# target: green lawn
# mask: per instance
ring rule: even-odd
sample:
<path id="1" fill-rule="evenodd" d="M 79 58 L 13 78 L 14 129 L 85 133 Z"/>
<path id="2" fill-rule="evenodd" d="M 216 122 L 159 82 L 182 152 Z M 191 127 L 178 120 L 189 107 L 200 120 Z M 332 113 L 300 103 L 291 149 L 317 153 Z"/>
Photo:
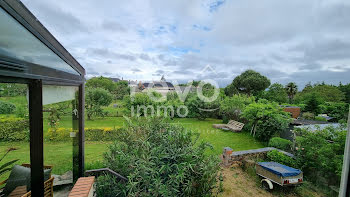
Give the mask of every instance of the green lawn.
<path id="1" fill-rule="evenodd" d="M 67 171 L 72 170 L 72 142 L 44 142 L 44 163 L 48 165 L 54 165 L 53 174 L 62 174 Z M 0 157 L 6 152 L 8 148 L 13 147 L 18 149 L 18 150 L 10 152 L 6 157 L 2 163 L 15 159 L 20 159 L 16 164 L 29 163 L 29 142 L 0 142 Z M 86 165 L 90 165 L 90 163 L 95 163 L 103 160 L 103 154 L 107 149 L 108 143 L 100 142 L 85 142 L 85 157 Z M 0 180 L 2 180 L 9 176 L 6 174 L 1 176 L 0 175 Z"/>
<path id="2" fill-rule="evenodd" d="M 181 124 L 186 128 L 194 131 L 200 133 L 200 140 L 210 143 L 213 147 L 213 149 L 208 151 L 207 154 L 218 155 L 222 153 L 224 147 L 231 147 L 235 151 L 265 147 L 246 132 L 236 133 L 213 128 L 211 124 L 221 123 L 221 120 L 213 119 L 200 120 L 189 118 L 179 118 L 172 121 L 173 124 Z M 44 146 L 44 158 L 45 164 L 54 165 L 53 172 L 55 174 L 62 174 L 67 171 L 72 169 L 72 142 L 49 142 L 45 141 Z M 108 143 L 98 142 L 86 142 L 85 149 L 85 163 L 88 168 L 101 167 L 101 162 L 103 157 L 103 153 L 107 150 Z M 9 147 L 15 147 L 19 149 L 10 153 L 2 163 L 13 159 L 21 159 L 17 163 L 19 164 L 29 162 L 29 143 L 25 142 L 0 142 L 0 157 Z M 85 128 L 102 127 L 122 127 L 125 121 L 123 117 L 107 117 L 103 118 L 96 118 L 93 120 L 85 120 Z M 26 97 L 11 97 L 11 99 L 1 97 L 0 100 L 8 101 L 16 105 L 26 104 Z M 72 126 L 72 116 L 62 116 L 58 127 L 71 128 Z M 116 114 L 122 111 L 121 107 L 114 108 L 112 103 L 110 106 L 106 108 L 109 112 L 109 114 Z M 44 133 L 46 133 L 49 127 L 48 121 L 47 119 L 48 113 L 44 113 Z M 0 180 L 2 180 L 9 175 L 4 175 L 0 177 Z M 115 102 L 119 107 L 123 104 L 120 102 Z"/>

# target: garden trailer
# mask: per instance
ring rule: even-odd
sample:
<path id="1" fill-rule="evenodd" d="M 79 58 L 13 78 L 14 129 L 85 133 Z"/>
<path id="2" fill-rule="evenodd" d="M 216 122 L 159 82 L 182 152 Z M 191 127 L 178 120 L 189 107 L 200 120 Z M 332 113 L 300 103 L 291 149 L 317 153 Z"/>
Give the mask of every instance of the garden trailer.
<path id="1" fill-rule="evenodd" d="M 273 183 L 277 184 L 281 186 L 295 186 L 301 184 L 303 181 L 303 173 L 301 170 L 297 169 L 275 162 L 258 162 L 256 165 L 256 173 L 263 178 L 261 182 L 264 188 L 269 189 L 273 189 Z"/>

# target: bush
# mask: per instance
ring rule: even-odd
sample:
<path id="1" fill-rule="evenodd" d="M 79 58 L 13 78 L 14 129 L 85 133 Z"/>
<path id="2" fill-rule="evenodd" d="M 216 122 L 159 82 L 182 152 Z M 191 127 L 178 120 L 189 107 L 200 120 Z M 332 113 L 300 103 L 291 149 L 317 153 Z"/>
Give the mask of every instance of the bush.
<path id="1" fill-rule="evenodd" d="M 239 121 L 240 119 L 241 112 L 245 109 L 246 106 L 254 102 L 255 102 L 255 98 L 253 96 L 251 97 L 244 95 L 234 95 L 231 97 L 227 97 L 223 99 L 220 103 L 220 113 L 222 116 L 225 123 L 225 120 L 235 120 Z"/>
<path id="2" fill-rule="evenodd" d="M 159 118 L 152 118 L 150 119 L 140 118 L 133 121 L 129 121 L 127 128 L 118 134 L 117 140 L 110 146 L 108 151 L 104 156 L 107 167 L 129 179 L 122 189 L 115 190 L 115 194 L 105 190 L 115 183 L 104 178 L 102 183 L 97 183 L 97 191 L 106 191 L 99 195 L 104 196 L 108 192 L 108 195 L 113 196 L 120 194 L 127 196 L 211 196 L 217 182 L 217 173 L 219 169 L 219 160 L 214 156 L 208 156 L 204 154 L 207 149 L 208 144 L 201 142 L 197 143 L 198 135 L 186 130 L 180 125 L 170 124 Z M 98 186 L 102 184 L 107 187 Z"/>
<path id="3" fill-rule="evenodd" d="M 316 116 L 315 119 L 317 121 L 326 121 L 328 120 L 324 117 L 320 116 Z"/>
<path id="4" fill-rule="evenodd" d="M 14 112 L 16 108 L 16 106 L 14 104 L 6 102 L 0 101 L 0 114 L 10 114 Z"/>
<path id="5" fill-rule="evenodd" d="M 296 156 L 299 166 L 304 172 L 304 173 L 311 181 L 318 182 L 322 176 L 328 185 L 333 185 L 338 186 L 340 182 L 342 169 L 342 165 L 345 146 L 347 130 L 345 129 L 338 129 L 331 127 L 327 127 L 323 129 L 319 128 L 315 131 L 311 132 L 306 129 L 301 129 L 297 134 L 299 135 L 296 140 L 297 149 Z"/>
<path id="6" fill-rule="evenodd" d="M 85 128 L 85 140 L 88 141 L 112 141 L 116 138 L 115 137 L 119 131 L 115 128 Z M 68 141 L 71 139 L 70 134 L 73 130 L 70 128 L 49 128 L 48 133 L 47 131 L 46 137 L 51 141 Z"/>
<path id="7" fill-rule="evenodd" d="M 251 128 L 251 132 L 253 136 L 265 142 L 268 142 L 272 136 L 285 130 L 288 126 L 291 120 L 290 115 L 286 112 L 284 112 L 282 108 L 276 103 L 270 103 L 264 99 L 260 99 L 258 103 L 253 103 L 247 106 L 243 112 L 242 117 L 250 121 L 247 126 Z"/>
<path id="8" fill-rule="evenodd" d="M 269 161 L 273 161 L 285 165 L 292 167 L 297 168 L 297 162 L 292 158 L 284 154 L 283 153 L 276 150 L 272 150 L 267 153 L 267 157 Z"/>
<path id="9" fill-rule="evenodd" d="M 271 138 L 268 145 L 271 147 L 273 147 L 286 151 L 291 151 L 292 142 L 286 139 L 285 139 L 278 137 L 274 137 L 272 138 Z"/>
<path id="10" fill-rule="evenodd" d="M 0 118 L 0 141 L 21 141 L 26 140 L 26 142 L 29 138 L 29 125 L 28 120 L 21 118 Z"/>
<path id="11" fill-rule="evenodd" d="M 315 119 L 315 115 L 312 113 L 308 112 L 304 112 L 303 114 L 302 112 L 302 119 L 309 120 L 314 120 Z"/>
<path id="12" fill-rule="evenodd" d="M 86 100 L 86 104 L 85 106 L 87 115 L 89 120 L 92 119 L 93 116 L 100 116 L 104 117 L 106 114 L 102 109 L 101 107 L 110 105 L 113 99 L 113 96 L 107 90 L 100 88 L 96 88 L 92 89 L 87 89 L 86 93 L 86 97 L 85 102 Z"/>

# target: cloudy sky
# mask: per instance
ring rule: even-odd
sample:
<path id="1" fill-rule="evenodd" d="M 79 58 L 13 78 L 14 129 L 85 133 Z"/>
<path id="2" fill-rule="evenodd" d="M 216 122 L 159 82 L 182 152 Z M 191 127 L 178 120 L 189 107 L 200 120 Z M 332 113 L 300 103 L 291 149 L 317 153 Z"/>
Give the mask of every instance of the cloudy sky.
<path id="1" fill-rule="evenodd" d="M 350 83 L 350 0 L 291 0 L 287 1 L 275 0 L 124 0 L 86 0 L 82 1 L 70 0 L 49 1 L 45 0 L 23 0 L 23 2 L 43 24 L 87 70 L 87 77 L 100 75 L 135 80 L 158 80 L 163 74 L 169 81 L 176 80 L 180 83 L 193 79 L 208 79 L 215 80 L 222 87 L 231 82 L 233 78 L 245 70 L 252 69 L 260 72 L 270 78 L 272 82 L 278 82 L 284 84 L 293 81 L 302 87 L 308 82 L 323 82 L 337 84 L 341 81 L 345 83 Z"/>

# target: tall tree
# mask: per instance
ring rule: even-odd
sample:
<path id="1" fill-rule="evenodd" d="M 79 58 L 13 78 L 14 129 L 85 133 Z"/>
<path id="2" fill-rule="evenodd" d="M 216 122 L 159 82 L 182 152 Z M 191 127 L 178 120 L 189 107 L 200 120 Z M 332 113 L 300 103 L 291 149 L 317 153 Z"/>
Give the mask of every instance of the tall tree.
<path id="1" fill-rule="evenodd" d="M 277 102 L 281 104 L 281 103 L 285 103 L 287 102 L 287 98 L 288 96 L 283 85 L 278 83 L 273 83 L 269 88 L 267 92 L 266 90 L 265 97 L 265 98 L 269 100 L 269 101 L 273 101 Z"/>
<path id="2" fill-rule="evenodd" d="M 298 89 L 297 85 L 293 82 L 291 82 L 287 84 L 285 88 L 288 95 L 289 101 L 291 104 L 293 101 L 294 97 L 296 94 L 298 90 Z"/>
<path id="3" fill-rule="evenodd" d="M 86 86 L 88 88 L 102 88 L 112 93 L 116 90 L 116 83 L 114 83 L 111 79 L 101 76 L 99 77 L 94 77 L 88 80 L 87 79 Z"/>
<path id="4" fill-rule="evenodd" d="M 268 78 L 253 70 L 247 70 L 240 75 L 236 77 L 233 81 L 229 86 L 234 86 L 238 91 L 238 92 L 247 94 L 250 96 L 251 94 L 255 94 L 266 89 L 266 88 L 270 86 L 270 81 Z"/>

